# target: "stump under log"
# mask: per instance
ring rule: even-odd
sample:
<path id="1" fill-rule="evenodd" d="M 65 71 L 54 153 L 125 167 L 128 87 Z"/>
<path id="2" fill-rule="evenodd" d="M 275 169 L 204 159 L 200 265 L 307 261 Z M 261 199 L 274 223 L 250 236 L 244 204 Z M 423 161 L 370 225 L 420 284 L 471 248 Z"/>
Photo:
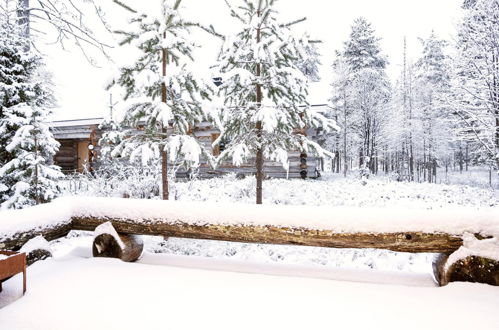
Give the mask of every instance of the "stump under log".
<path id="1" fill-rule="evenodd" d="M 106 233 L 103 233 L 98 235 L 94 238 L 92 250 L 94 257 L 102 257 L 117 258 L 127 262 L 132 262 L 137 260 L 141 256 L 143 249 L 143 242 L 141 238 L 136 235 L 120 234 L 114 235 Z"/>
<path id="2" fill-rule="evenodd" d="M 26 260 L 27 266 L 31 266 L 33 264 L 38 261 L 47 259 L 52 257 L 52 253 L 50 251 L 42 249 L 36 249 L 27 253 Z"/>
<path id="3" fill-rule="evenodd" d="M 40 260 L 44 260 L 48 258 L 52 257 L 52 251 L 49 243 L 43 236 L 39 235 L 31 239 L 27 242 L 21 247 L 20 251 L 26 253 L 26 260 L 27 266 L 29 266 Z"/>
<path id="4" fill-rule="evenodd" d="M 447 257 L 438 261 L 438 275 L 435 276 L 439 285 L 444 286 L 451 282 L 469 282 L 491 284 L 489 285 L 499 286 L 499 261 L 487 258 L 476 256 L 468 256 L 467 258 L 461 259 L 450 265 L 446 265 L 447 261 Z"/>
<path id="5" fill-rule="evenodd" d="M 441 286 L 445 285 L 448 283 L 445 278 L 445 265 L 449 257 L 449 255 L 444 253 L 439 253 L 433 261 L 432 264 L 434 278 L 438 285 Z"/>

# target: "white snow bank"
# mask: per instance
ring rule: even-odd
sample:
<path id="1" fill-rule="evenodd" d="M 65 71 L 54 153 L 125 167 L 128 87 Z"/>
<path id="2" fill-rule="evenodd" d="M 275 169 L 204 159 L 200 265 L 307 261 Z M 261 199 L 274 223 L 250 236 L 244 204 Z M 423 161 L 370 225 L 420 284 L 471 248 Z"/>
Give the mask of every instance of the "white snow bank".
<path id="1" fill-rule="evenodd" d="M 447 269 L 452 265 L 458 261 L 466 258 L 470 256 L 476 256 L 490 259 L 499 261 L 499 241 L 497 237 L 486 239 L 480 240 L 476 238 L 471 234 L 467 233 L 463 235 L 463 244 L 460 248 L 450 255 L 445 265 L 445 269 Z"/>
<path id="2" fill-rule="evenodd" d="M 48 260 L 39 262 L 30 267 L 27 295 L 22 296 L 22 276 L 16 276 L 4 283 L 4 290 L 0 297 L 0 328 L 12 330 L 27 329 L 31 330 L 144 329 L 241 329 L 398 329 L 476 329 L 478 321 L 480 330 L 495 330 L 499 328 L 499 287 L 470 283 L 452 283 L 442 288 L 371 284 L 329 280 L 190 269 L 168 266 L 123 263 L 119 260 L 104 258 L 83 259 L 77 258 L 64 261 Z M 6 306 L 2 304 L 4 297 L 21 298 Z"/>
<path id="3" fill-rule="evenodd" d="M 125 245 L 119 236 L 117 232 L 113 226 L 111 222 L 106 222 L 96 227 L 94 233 L 94 237 L 96 237 L 103 234 L 107 234 L 112 236 L 116 241 L 117 242 L 121 249 L 125 249 Z M 99 254 L 101 252 L 100 250 L 100 246 L 96 246 L 99 250 Z"/>
<path id="4" fill-rule="evenodd" d="M 52 250 L 49 243 L 42 235 L 34 237 L 27 242 L 21 247 L 20 252 L 30 253 L 31 252 L 37 250 L 43 250 L 47 251 L 52 252 Z"/>
<path id="5" fill-rule="evenodd" d="M 0 232 L 5 236 L 14 232 L 36 227 L 47 226 L 62 222 L 68 222 L 72 216 L 108 219 L 121 219 L 144 224 L 159 222 L 199 225 L 213 224 L 218 225 L 253 226 L 274 226 L 301 229 L 330 230 L 340 233 L 387 233 L 408 232 L 445 233 L 453 235 L 462 235 L 468 232 L 499 237 L 499 208 L 477 209 L 470 207 L 458 207 L 434 209 L 376 208 L 313 206 L 256 205 L 232 203 L 194 202 L 92 197 L 63 197 L 52 203 L 17 211 L 0 212 Z"/>

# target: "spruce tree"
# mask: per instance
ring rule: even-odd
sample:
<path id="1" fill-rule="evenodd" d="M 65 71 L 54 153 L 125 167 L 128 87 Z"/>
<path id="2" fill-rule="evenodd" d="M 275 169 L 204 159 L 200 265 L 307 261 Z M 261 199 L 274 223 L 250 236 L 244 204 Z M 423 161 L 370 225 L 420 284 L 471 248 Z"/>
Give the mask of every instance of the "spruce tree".
<path id="1" fill-rule="evenodd" d="M 61 178 L 62 174 L 57 166 L 51 165 L 53 155 L 57 152 L 59 145 L 50 132 L 48 127 L 45 123 L 50 112 L 50 108 L 53 104 L 53 98 L 50 86 L 50 78 L 43 70 L 43 62 L 41 57 L 32 50 L 30 37 L 26 35 L 27 30 L 24 24 L 20 24 L 15 12 L 4 8 L 1 13 L 0 22 L 2 30 L 0 37 L 0 142 L 1 146 L 0 171 L 0 203 L 2 209 L 11 208 L 20 208 L 49 201 L 58 194 L 57 180 Z"/>
<path id="2" fill-rule="evenodd" d="M 307 137 L 305 132 L 308 127 L 322 127 L 327 130 L 335 126 L 334 122 L 313 111 L 307 101 L 308 80 L 300 70 L 300 65 L 304 63 L 306 58 L 306 47 L 311 44 L 307 36 L 298 36 L 292 33 L 292 26 L 302 20 L 289 23 L 278 22 L 279 15 L 274 8 L 275 0 L 243 0 L 238 7 L 233 7 L 227 2 L 232 16 L 239 21 L 240 27 L 234 35 L 227 36 L 220 52 L 216 68 L 221 73 L 222 81 L 219 91 L 224 103 L 220 116 L 222 127 L 218 141 L 229 141 L 220 156 L 220 160 L 231 156 L 234 164 L 239 165 L 251 156 L 256 155 L 256 204 L 262 204 L 262 187 L 264 158 L 281 162 L 286 169 L 287 165 L 288 150 L 299 150 L 303 153 L 315 152 L 321 155 L 326 151 Z"/>
<path id="3" fill-rule="evenodd" d="M 133 161 L 140 159 L 144 164 L 160 157 L 162 162 L 162 177 L 163 199 L 168 199 L 168 154 L 171 162 L 182 162 L 187 166 L 197 166 L 203 149 L 190 131 L 195 125 L 208 117 L 207 108 L 202 101 L 209 100 L 211 88 L 190 71 L 189 64 L 193 63 L 192 51 L 195 46 L 190 40 L 190 29 L 194 24 L 186 22 L 180 14 L 180 0 L 173 1 L 165 0 L 162 3 L 162 12 L 158 16 L 136 13 L 130 22 L 130 30 L 117 32 L 123 36 L 122 45 L 129 44 L 138 48 L 140 55 L 132 65 L 122 67 L 116 78 L 112 83 L 122 86 L 125 91 L 124 98 L 126 105 L 121 126 L 127 128 L 122 134 L 123 138 L 113 153 L 129 158 Z M 140 134 L 136 134 L 136 128 L 140 129 Z"/>
<path id="4" fill-rule="evenodd" d="M 375 32 L 371 25 L 363 16 L 355 20 L 352 26 L 349 40 L 345 44 L 343 54 L 352 71 L 357 73 L 363 69 L 372 69 L 381 70 L 385 69 L 388 62 L 385 56 L 381 54 L 381 49 L 379 43 L 381 39 L 375 36 Z"/>
<path id="5" fill-rule="evenodd" d="M 360 142 L 357 147 L 359 155 L 359 168 L 367 161 L 369 170 L 374 173 L 378 171 L 378 159 L 380 148 L 384 138 L 383 134 L 388 120 L 386 113 L 391 94 L 391 87 L 385 69 L 388 62 L 385 56 L 381 53 L 381 49 L 379 44 L 380 38 L 376 37 L 374 30 L 366 19 L 361 17 L 354 21 L 349 40 L 345 42 L 343 51 L 339 52 L 338 56 L 342 57 L 349 67 L 348 92 L 350 99 L 348 103 L 358 120 L 355 126 Z"/>

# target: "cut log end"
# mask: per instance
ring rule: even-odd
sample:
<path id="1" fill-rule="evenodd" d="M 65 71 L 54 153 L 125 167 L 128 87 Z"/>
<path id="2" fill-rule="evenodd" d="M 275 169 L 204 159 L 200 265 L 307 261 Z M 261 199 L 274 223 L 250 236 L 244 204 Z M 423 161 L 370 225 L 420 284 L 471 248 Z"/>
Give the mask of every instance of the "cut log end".
<path id="1" fill-rule="evenodd" d="M 118 234 L 123 244 L 120 244 L 113 235 L 103 233 L 97 236 L 94 239 L 92 250 L 94 257 L 102 257 L 117 258 L 127 262 L 132 262 L 138 260 L 143 251 L 143 241 L 138 235 L 132 235 Z"/>
<path id="2" fill-rule="evenodd" d="M 468 282 L 481 283 L 499 286 L 499 261 L 477 256 L 471 256 L 457 261 L 451 265 L 447 265 L 448 255 L 442 254 L 433 262 L 433 268 L 436 281 L 441 286 L 447 285 L 451 282 Z"/>

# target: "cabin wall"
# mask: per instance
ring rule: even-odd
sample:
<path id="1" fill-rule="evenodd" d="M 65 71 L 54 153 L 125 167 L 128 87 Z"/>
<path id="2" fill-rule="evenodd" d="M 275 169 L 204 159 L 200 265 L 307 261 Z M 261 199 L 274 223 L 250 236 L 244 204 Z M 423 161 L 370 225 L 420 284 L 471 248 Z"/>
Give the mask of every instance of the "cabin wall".
<path id="1" fill-rule="evenodd" d="M 103 133 L 98 129 L 96 125 L 88 125 L 86 126 L 70 126 L 58 129 L 54 136 L 56 140 L 60 143 L 59 151 L 54 155 L 53 160 L 55 165 L 60 166 L 64 174 L 69 174 L 77 172 L 82 173 L 95 170 L 99 164 L 98 162 L 100 149 L 98 142 Z M 93 145 L 93 150 L 89 149 L 89 145 Z"/>
<path id="2" fill-rule="evenodd" d="M 308 178 L 317 178 L 319 175 L 319 158 L 312 156 L 307 156 L 306 161 L 306 168 L 301 167 L 302 162 L 299 151 L 292 151 L 288 153 L 289 171 L 283 168 L 281 163 L 267 160 L 264 163 L 264 172 L 267 178 L 301 178 L 301 170 L 306 169 Z M 231 160 L 226 160 L 214 170 L 207 164 L 206 160 L 202 160 L 197 172 L 198 177 L 203 178 L 207 178 L 215 176 L 219 176 L 231 173 L 235 173 L 247 176 L 255 175 L 256 171 L 255 164 L 255 159 L 251 158 L 240 166 L 237 167 L 233 165 Z M 207 123 L 203 123 L 193 129 L 192 133 L 204 149 L 211 150 L 214 155 L 219 155 L 222 150 L 217 146 L 214 149 L 212 146 L 213 142 L 219 137 L 220 131 Z M 184 170 L 180 170 L 176 173 L 178 177 L 185 177 L 189 175 L 189 171 Z M 306 134 L 314 138 L 315 130 L 309 130 Z"/>
<path id="3" fill-rule="evenodd" d="M 100 147 L 98 142 L 103 133 L 96 125 L 74 125 L 74 126 L 57 127 L 56 139 L 61 143 L 60 151 L 54 156 L 54 163 L 62 168 L 63 172 L 67 174 L 77 172 L 82 172 L 95 170 L 105 164 L 99 157 L 100 153 Z M 318 178 L 320 162 L 318 158 L 309 155 L 305 158 L 297 151 L 288 152 L 289 170 L 284 169 L 281 163 L 268 160 L 264 162 L 264 174 L 270 178 L 302 178 L 301 171 L 306 170 L 307 178 Z M 212 169 L 206 159 L 202 159 L 199 168 L 195 170 L 198 177 L 207 178 L 233 173 L 248 176 L 255 175 L 256 171 L 255 164 L 255 159 L 250 159 L 245 163 L 237 167 L 233 165 L 231 160 L 226 160 L 216 169 Z M 223 147 L 217 146 L 213 149 L 212 144 L 220 135 L 220 131 L 208 123 L 201 123 L 192 129 L 190 133 L 194 136 L 204 149 L 218 155 L 223 151 Z M 179 169 L 177 173 L 177 178 L 187 178 L 191 176 L 193 170 Z M 307 130 L 306 134 L 313 139 L 315 138 L 316 130 Z M 90 144 L 95 148 L 92 150 L 87 149 Z M 173 130 L 169 129 L 167 133 L 174 134 Z"/>

